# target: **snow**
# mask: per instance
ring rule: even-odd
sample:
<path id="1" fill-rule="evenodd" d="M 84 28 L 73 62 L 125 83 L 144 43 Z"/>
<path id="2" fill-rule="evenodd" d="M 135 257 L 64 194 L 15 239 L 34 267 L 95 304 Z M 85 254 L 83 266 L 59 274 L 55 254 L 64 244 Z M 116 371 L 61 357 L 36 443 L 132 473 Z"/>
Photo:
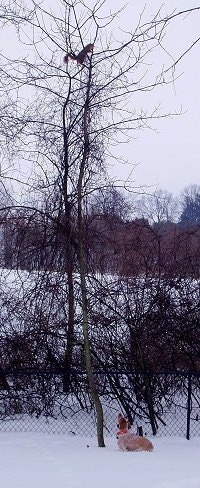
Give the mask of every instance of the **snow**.
<path id="1" fill-rule="evenodd" d="M 200 488 L 200 438 L 194 438 L 189 441 L 183 438 L 172 437 L 151 439 L 155 447 L 154 452 L 121 452 L 118 448 L 115 435 L 106 438 L 106 448 L 98 448 L 96 437 L 87 437 L 53 434 L 0 432 L 0 487 L 5 488 L 131 488 L 137 487 L 160 488 Z"/>

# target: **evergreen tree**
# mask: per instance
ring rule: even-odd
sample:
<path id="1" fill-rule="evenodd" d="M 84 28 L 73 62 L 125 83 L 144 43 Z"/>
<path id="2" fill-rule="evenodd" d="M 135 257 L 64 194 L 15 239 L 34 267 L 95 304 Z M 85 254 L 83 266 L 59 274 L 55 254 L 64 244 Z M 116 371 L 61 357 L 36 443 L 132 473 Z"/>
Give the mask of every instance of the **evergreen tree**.
<path id="1" fill-rule="evenodd" d="M 200 188 L 196 185 L 192 185 L 187 189 L 186 190 L 183 199 L 183 209 L 180 218 L 180 223 L 185 225 L 190 224 L 200 225 Z"/>

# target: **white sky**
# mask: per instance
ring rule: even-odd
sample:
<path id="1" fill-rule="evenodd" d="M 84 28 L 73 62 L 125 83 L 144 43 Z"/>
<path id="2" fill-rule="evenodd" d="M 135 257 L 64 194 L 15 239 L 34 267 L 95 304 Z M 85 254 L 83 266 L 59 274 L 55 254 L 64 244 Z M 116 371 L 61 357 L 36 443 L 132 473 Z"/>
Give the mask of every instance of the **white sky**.
<path id="1" fill-rule="evenodd" d="M 154 191 L 158 186 L 178 195 L 184 187 L 192 183 L 200 184 L 199 158 L 200 148 L 199 126 L 200 100 L 199 94 L 200 84 L 200 41 L 184 58 L 177 67 L 175 75 L 180 76 L 174 85 L 166 86 L 150 93 L 142 95 L 140 99 L 141 107 L 145 110 L 159 104 L 163 113 L 178 112 L 182 109 L 182 115 L 171 118 L 159 120 L 154 123 L 153 130 L 140 131 L 134 140 L 125 147 L 119 149 L 119 155 L 123 154 L 127 161 L 127 165 L 113 164 L 111 173 L 115 180 L 126 179 L 131 172 L 131 179 L 136 187 L 145 185 L 150 186 L 149 190 Z M 190 16 L 180 19 L 169 27 L 165 42 L 166 48 L 174 55 L 179 54 L 199 37 L 200 12 L 196 12 Z M 159 0 L 147 0 L 144 15 L 144 21 L 150 19 L 163 4 L 162 14 L 171 13 L 174 9 L 182 10 L 200 5 L 200 0 L 167 0 L 163 3 Z M 118 27 L 131 30 L 137 21 L 139 15 L 143 10 L 146 3 L 142 0 L 130 0 L 125 10 L 120 14 Z M 124 5 L 125 0 L 108 0 L 105 8 L 110 8 L 114 11 Z M 7 48 L 10 52 L 14 49 L 12 36 L 3 40 L 7 43 Z M 152 56 L 150 70 L 158 61 L 162 64 L 162 59 L 158 60 Z"/>
<path id="2" fill-rule="evenodd" d="M 84 438 L 59 434 L 19 433 L 0 433 L 0 457 L 1 461 L 0 478 L 0 487 L 5 488 L 118 488 L 137 488 L 141 487 L 156 488 L 200 488 L 200 471 L 199 462 L 200 442 L 198 438 L 189 441 L 179 438 L 165 438 L 153 439 L 155 450 L 151 452 L 123 452 L 118 449 L 115 436 L 106 440 L 107 448 L 98 448 L 96 438 Z"/>

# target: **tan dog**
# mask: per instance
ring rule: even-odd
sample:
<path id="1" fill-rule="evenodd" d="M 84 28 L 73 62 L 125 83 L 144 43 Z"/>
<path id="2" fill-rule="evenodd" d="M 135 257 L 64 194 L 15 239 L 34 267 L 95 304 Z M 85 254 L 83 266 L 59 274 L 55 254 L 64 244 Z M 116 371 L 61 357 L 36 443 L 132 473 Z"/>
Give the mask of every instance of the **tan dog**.
<path id="1" fill-rule="evenodd" d="M 119 414 L 118 418 L 118 422 L 119 430 L 117 434 L 118 438 L 118 445 L 120 449 L 120 450 L 127 451 L 151 451 L 155 448 L 154 447 L 150 440 L 145 437 L 141 437 L 133 434 L 134 433 L 129 432 L 130 426 L 129 422 L 121 415 L 123 414 Z"/>

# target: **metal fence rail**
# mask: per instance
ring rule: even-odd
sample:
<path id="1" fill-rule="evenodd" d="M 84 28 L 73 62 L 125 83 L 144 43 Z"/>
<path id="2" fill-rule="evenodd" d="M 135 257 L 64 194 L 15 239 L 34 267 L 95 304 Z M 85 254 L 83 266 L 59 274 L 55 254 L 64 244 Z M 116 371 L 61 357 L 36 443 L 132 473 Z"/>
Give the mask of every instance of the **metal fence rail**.
<path id="1" fill-rule="evenodd" d="M 117 416 L 120 411 L 129 417 L 132 423 L 132 431 L 136 432 L 138 426 L 142 425 L 144 433 L 150 436 L 154 433 L 158 436 L 184 436 L 188 438 L 200 435 L 200 373 L 190 372 L 149 373 L 118 371 L 96 371 L 96 382 L 103 406 L 104 414 L 104 435 L 116 435 Z M 94 410 L 88 390 L 87 376 L 84 371 L 72 371 L 70 388 L 66 392 L 64 371 L 17 371 L 0 371 L 0 431 L 28 431 L 52 433 L 67 433 L 71 435 L 96 435 L 96 419 Z"/>

